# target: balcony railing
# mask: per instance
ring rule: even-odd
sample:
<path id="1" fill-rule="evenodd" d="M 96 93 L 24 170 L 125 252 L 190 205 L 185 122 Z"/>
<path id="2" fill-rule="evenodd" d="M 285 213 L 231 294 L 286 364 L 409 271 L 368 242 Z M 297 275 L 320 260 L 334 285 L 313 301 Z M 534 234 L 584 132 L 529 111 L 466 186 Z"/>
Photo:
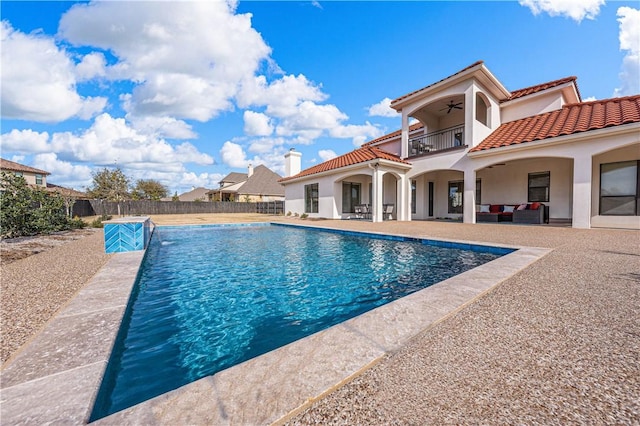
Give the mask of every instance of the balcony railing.
<path id="1" fill-rule="evenodd" d="M 411 157 L 454 148 L 464 146 L 464 125 L 460 125 L 428 134 L 427 135 L 411 139 L 409 142 L 409 156 Z"/>

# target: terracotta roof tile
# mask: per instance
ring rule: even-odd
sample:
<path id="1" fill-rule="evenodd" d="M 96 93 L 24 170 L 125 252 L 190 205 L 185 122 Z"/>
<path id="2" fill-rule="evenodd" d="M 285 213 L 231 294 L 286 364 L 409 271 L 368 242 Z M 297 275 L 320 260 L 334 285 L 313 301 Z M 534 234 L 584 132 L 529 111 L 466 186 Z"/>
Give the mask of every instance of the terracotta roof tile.
<path id="1" fill-rule="evenodd" d="M 36 173 L 37 174 L 50 175 L 50 173 L 46 171 L 35 168 L 4 159 L 0 158 L 0 170 L 8 170 L 20 172 Z"/>
<path id="2" fill-rule="evenodd" d="M 559 86 L 570 82 L 574 82 L 579 99 L 581 99 L 578 89 L 577 82 L 577 77 L 573 76 L 568 77 L 552 81 L 540 84 L 517 90 L 511 92 L 511 96 L 503 101 L 504 102 L 508 101 L 529 95 L 541 91 L 551 88 Z"/>
<path id="3" fill-rule="evenodd" d="M 355 150 L 302 171 L 298 174 L 294 176 L 283 178 L 278 181 L 285 182 L 288 180 L 320 173 L 353 165 L 362 163 L 377 159 L 382 159 L 404 164 L 412 164 L 401 159 L 397 156 L 375 147 L 367 146 L 363 146 Z"/>
<path id="4" fill-rule="evenodd" d="M 475 152 L 567 135 L 621 125 L 640 122 L 640 95 L 601 100 L 565 105 L 562 109 L 518 120 L 503 124 L 477 146 L 469 151 Z"/>

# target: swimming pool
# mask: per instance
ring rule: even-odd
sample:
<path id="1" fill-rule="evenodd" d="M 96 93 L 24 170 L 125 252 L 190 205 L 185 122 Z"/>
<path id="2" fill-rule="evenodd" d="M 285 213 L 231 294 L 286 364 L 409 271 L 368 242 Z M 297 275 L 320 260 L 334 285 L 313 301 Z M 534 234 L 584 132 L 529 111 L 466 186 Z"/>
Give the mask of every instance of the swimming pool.
<path id="1" fill-rule="evenodd" d="M 103 380 L 91 418 L 95 420 L 279 347 L 496 258 L 513 250 L 467 245 L 464 250 L 457 244 L 368 234 L 316 231 L 287 226 L 254 225 L 248 226 L 158 227 L 152 239 Z"/>

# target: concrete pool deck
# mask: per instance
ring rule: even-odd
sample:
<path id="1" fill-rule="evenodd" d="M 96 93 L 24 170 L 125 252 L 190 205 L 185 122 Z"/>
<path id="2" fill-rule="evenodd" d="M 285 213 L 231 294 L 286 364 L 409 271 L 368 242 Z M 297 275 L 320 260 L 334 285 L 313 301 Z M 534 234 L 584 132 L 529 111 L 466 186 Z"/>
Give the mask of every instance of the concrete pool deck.
<path id="1" fill-rule="evenodd" d="M 638 401 L 638 298 L 640 233 L 633 231 L 578 230 L 542 227 L 387 222 L 380 224 L 339 221 L 310 222 L 281 219 L 292 223 L 460 241 L 467 241 L 525 247 L 521 250 L 319 333 L 101 420 L 95 424 L 264 424 L 286 420 L 300 425 L 315 422 L 334 423 L 347 413 L 357 422 L 381 424 L 400 417 L 379 417 L 379 413 L 394 407 L 368 407 L 360 402 L 357 412 L 335 409 L 355 398 L 352 386 L 359 386 L 401 366 L 412 376 L 416 362 L 409 369 L 404 358 L 421 351 L 420 342 L 448 331 L 447 340 L 455 340 L 466 331 L 494 337 L 505 333 L 487 322 L 495 311 L 506 317 L 532 311 L 522 303 L 531 299 L 531 292 L 540 291 L 540 282 L 527 272 L 549 269 L 539 279 L 565 290 L 571 273 L 582 280 L 583 290 L 589 291 L 593 278 L 619 292 L 615 298 L 601 288 L 598 296 L 609 296 L 599 303 L 608 313 L 598 317 L 597 307 L 583 303 L 589 314 L 604 321 L 616 319 L 610 326 L 621 329 L 625 339 L 615 339 L 616 353 L 625 357 L 627 369 L 621 383 L 623 394 L 614 386 L 609 388 L 617 397 L 617 405 L 622 413 L 637 414 Z M 139 252 L 115 255 L 71 302 L 27 345 L 3 367 L 0 396 L 2 424 L 57 422 L 78 425 L 86 421 L 142 256 Z M 502 300 L 504 291 L 489 291 L 500 283 L 499 290 L 515 288 L 526 293 L 506 304 Z M 528 320 L 535 324 L 555 316 L 552 303 Z M 457 343 L 458 354 L 483 352 L 485 343 L 473 341 L 476 346 Z M 607 371 L 619 379 L 619 359 L 605 358 Z M 392 388 L 369 397 L 370 402 L 383 395 L 401 394 Z M 418 407 L 405 418 L 426 419 Z M 581 269 L 594 270 L 601 273 L 589 278 Z M 617 268 L 608 274 L 598 268 L 609 265 Z M 584 296 L 564 294 L 567 303 L 573 295 L 584 302 Z M 413 400 L 403 388 L 404 402 Z M 414 397 L 422 397 L 425 390 L 416 390 Z M 597 250 L 601 258 L 594 260 L 593 250 Z M 460 360 L 462 372 L 470 368 Z M 522 279 L 529 287 L 520 289 Z M 577 308 L 571 304 L 565 310 L 572 311 Z M 625 419 L 620 413 L 612 419 Z M 455 394 L 455 383 L 448 388 Z M 611 336 L 605 335 L 606 341 L 611 344 Z M 544 332 L 538 339 L 545 342 Z M 522 323 L 518 333 L 527 327 Z M 462 317 L 462 330 L 457 328 Z M 554 335 L 552 328 L 545 333 Z"/>

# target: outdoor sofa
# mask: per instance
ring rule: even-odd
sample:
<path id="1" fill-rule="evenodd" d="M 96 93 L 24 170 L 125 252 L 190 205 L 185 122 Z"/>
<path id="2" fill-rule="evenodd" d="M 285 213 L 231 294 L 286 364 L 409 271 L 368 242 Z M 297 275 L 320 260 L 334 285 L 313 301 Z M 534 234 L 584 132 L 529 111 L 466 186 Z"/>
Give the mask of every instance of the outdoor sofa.
<path id="1" fill-rule="evenodd" d="M 535 203 L 515 204 L 484 204 L 480 205 L 480 209 L 476 214 L 476 222 L 508 222 L 530 224 L 539 224 L 548 223 L 548 206 L 542 203 L 534 202 Z"/>

